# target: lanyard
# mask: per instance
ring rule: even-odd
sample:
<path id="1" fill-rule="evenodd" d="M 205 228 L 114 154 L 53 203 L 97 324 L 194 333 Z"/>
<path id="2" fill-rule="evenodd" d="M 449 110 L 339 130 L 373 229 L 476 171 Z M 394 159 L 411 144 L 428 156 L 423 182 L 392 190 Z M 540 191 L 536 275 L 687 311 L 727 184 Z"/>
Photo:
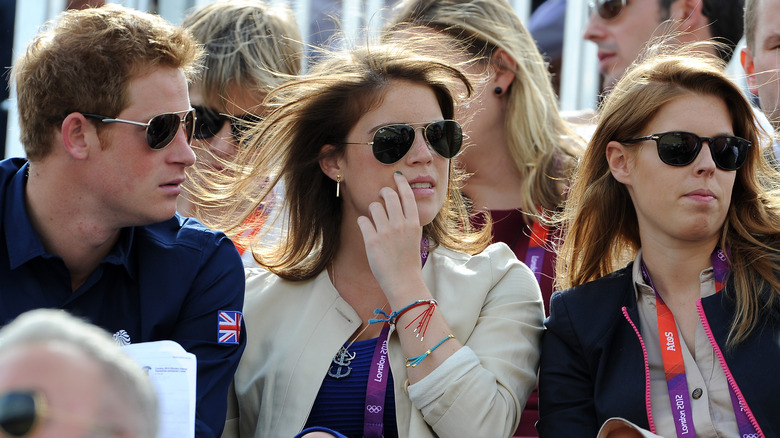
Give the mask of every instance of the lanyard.
<path id="1" fill-rule="evenodd" d="M 366 394 L 364 418 L 364 438 L 381 438 L 383 431 L 383 422 L 385 397 L 388 377 L 387 348 L 389 328 L 389 324 L 385 323 L 378 339 L 369 373 Z"/>
<path id="2" fill-rule="evenodd" d="M 549 231 L 549 229 L 538 221 L 535 221 L 532 227 L 532 233 L 529 241 L 525 259 L 526 264 L 534 274 L 538 283 L 540 283 L 542 274 L 544 258 L 546 253 L 545 244 Z"/>
<path id="3" fill-rule="evenodd" d="M 385 323 L 378 338 L 370 368 L 366 392 L 364 419 L 364 438 L 381 438 L 383 433 L 384 407 L 389 372 L 388 353 L 388 338 L 390 325 Z M 429 240 L 424 236 L 421 241 L 421 265 L 425 266 L 429 253 Z"/>
<path id="4" fill-rule="evenodd" d="M 692 408 L 688 388 L 682 351 L 677 326 L 671 311 L 655 289 L 643 260 L 642 269 L 643 276 L 655 293 L 657 306 L 658 333 L 671 408 L 678 437 L 695 437 L 695 432 L 692 414 Z M 720 292 L 724 287 L 729 271 L 728 263 L 724 254 L 720 248 L 716 248 L 713 252 L 711 258 L 712 262 L 716 293 Z M 755 436 L 756 430 L 750 422 L 731 385 L 728 384 L 740 436 Z"/>

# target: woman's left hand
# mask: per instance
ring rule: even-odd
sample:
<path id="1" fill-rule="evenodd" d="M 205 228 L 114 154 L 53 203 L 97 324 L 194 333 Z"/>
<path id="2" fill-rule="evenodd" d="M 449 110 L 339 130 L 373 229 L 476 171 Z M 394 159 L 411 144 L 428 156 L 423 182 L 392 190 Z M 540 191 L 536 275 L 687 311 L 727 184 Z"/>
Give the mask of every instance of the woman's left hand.
<path id="1" fill-rule="evenodd" d="M 369 205 L 370 217 L 360 216 L 357 221 L 363 237 L 369 264 L 373 273 L 389 300 L 391 301 L 404 291 L 412 290 L 416 282 L 422 283 L 420 253 L 420 244 L 422 233 L 415 196 L 407 180 L 399 171 L 394 176 L 397 190 L 387 187 L 381 188 L 380 193 L 383 202 L 374 202 Z"/>

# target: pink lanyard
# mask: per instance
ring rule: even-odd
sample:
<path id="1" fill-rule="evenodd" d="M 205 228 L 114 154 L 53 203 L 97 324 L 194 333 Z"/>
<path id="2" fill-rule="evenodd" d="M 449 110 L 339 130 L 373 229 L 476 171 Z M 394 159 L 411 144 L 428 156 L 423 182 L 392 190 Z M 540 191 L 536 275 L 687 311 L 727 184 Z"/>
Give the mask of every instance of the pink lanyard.
<path id="1" fill-rule="evenodd" d="M 642 270 L 643 276 L 655 293 L 657 306 L 658 333 L 671 408 L 678 437 L 695 437 L 695 431 L 682 351 L 677 326 L 672 313 L 655 289 L 645 264 L 642 260 Z M 713 251 L 711 258 L 716 289 L 716 293 L 720 292 L 725 285 L 729 270 L 725 255 L 719 247 Z M 750 422 L 736 395 L 733 388 L 729 385 L 730 394 L 740 436 L 744 437 L 755 436 L 756 430 Z"/>
<path id="2" fill-rule="evenodd" d="M 383 433 L 384 407 L 389 372 L 388 353 L 388 337 L 390 325 L 385 323 L 378 338 L 369 372 L 366 393 L 364 417 L 364 438 L 381 438 Z M 424 266 L 428 257 L 429 240 L 423 236 L 421 243 L 421 265 Z"/>

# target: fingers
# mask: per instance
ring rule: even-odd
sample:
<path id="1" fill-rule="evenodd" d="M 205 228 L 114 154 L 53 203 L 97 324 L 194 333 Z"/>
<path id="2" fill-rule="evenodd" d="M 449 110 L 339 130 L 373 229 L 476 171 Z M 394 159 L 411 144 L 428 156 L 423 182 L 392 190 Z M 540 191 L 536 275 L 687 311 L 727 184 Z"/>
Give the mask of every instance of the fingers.
<path id="1" fill-rule="evenodd" d="M 358 224 L 364 236 L 376 233 L 383 233 L 388 234 L 392 237 L 399 237 L 399 233 L 403 233 L 406 228 L 417 230 L 419 226 L 419 217 L 414 193 L 405 177 L 399 172 L 395 172 L 394 177 L 396 188 L 384 187 L 379 192 L 380 201 L 372 202 L 368 207 L 370 217 L 362 216 L 358 219 Z"/>
<path id="2" fill-rule="evenodd" d="M 408 220 L 414 220 L 419 227 L 419 218 L 417 208 L 417 203 L 412 189 L 407 180 L 400 171 L 396 171 L 394 176 L 403 213 Z"/>

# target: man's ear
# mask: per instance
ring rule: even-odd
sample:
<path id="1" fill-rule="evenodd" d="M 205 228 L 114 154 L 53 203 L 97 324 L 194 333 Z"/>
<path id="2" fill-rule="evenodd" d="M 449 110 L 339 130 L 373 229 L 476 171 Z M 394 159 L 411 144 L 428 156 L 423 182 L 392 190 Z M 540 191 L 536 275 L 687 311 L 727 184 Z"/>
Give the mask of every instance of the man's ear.
<path id="1" fill-rule="evenodd" d="M 343 178 L 342 171 L 342 163 L 343 157 L 336 153 L 336 147 L 329 144 L 327 144 L 321 147 L 319 163 L 321 169 L 328 177 L 335 181 L 336 181 L 340 174 Z"/>
<path id="2" fill-rule="evenodd" d="M 606 155 L 606 159 L 613 177 L 619 182 L 626 185 L 630 182 L 630 175 L 631 171 L 628 153 L 624 145 L 616 141 L 610 141 L 607 145 L 605 153 Z"/>
<path id="3" fill-rule="evenodd" d="M 749 48 L 743 47 L 740 53 L 740 60 L 746 75 L 746 81 L 750 92 L 754 95 L 758 95 L 758 88 L 756 79 L 755 74 L 755 68 L 752 53 Z"/>
<path id="4" fill-rule="evenodd" d="M 63 147 L 67 153 L 75 159 L 82 160 L 88 158 L 90 146 L 95 145 L 99 146 L 99 141 L 96 127 L 92 124 L 80 113 L 74 112 L 65 117 L 61 125 L 61 135 Z"/>
<path id="5" fill-rule="evenodd" d="M 502 94 L 510 87 L 514 80 L 517 67 L 516 61 L 503 49 L 497 48 L 491 56 L 490 62 L 495 72 L 492 83 L 492 88 L 500 87 L 502 91 Z"/>
<path id="6" fill-rule="evenodd" d="M 679 0 L 672 3 L 670 10 L 670 14 L 671 18 L 679 22 L 680 26 L 676 30 L 683 32 L 692 32 L 706 28 L 710 25 L 709 19 L 702 12 L 703 0 Z"/>

